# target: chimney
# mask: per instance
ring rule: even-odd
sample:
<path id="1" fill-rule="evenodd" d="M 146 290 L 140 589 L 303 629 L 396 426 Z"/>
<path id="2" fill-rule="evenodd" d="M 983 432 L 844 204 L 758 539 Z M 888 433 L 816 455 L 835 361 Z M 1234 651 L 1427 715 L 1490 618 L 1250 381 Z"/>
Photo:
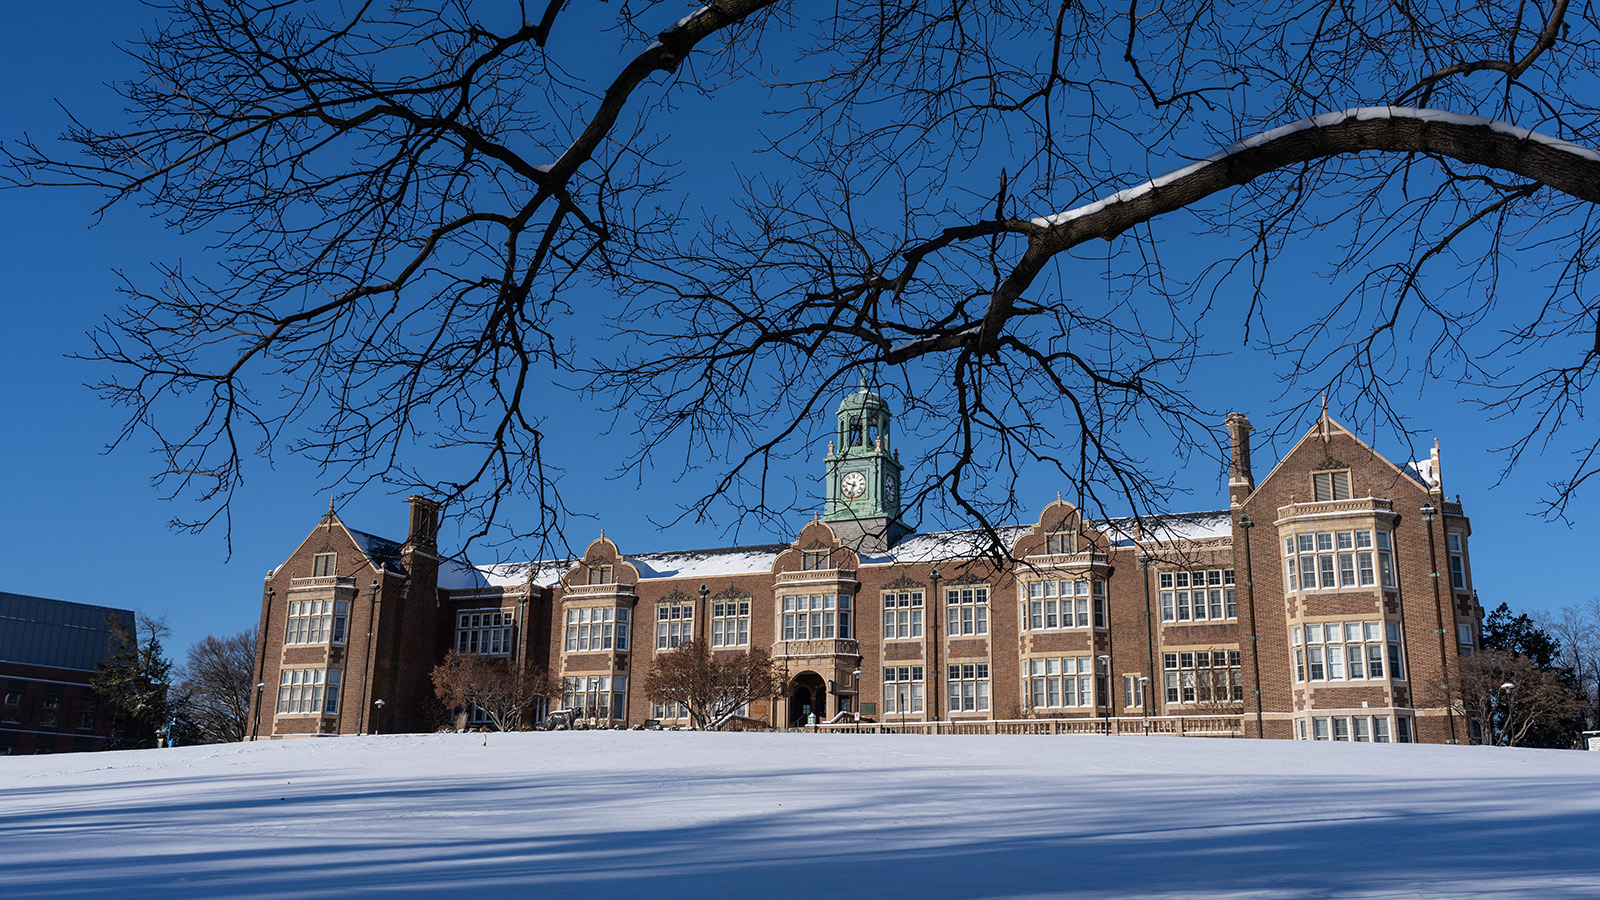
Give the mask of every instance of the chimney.
<path id="1" fill-rule="evenodd" d="M 1224 421 L 1229 433 L 1230 449 L 1229 484 L 1230 506 L 1239 506 L 1254 489 L 1254 482 L 1251 470 L 1250 434 L 1253 429 L 1247 417 L 1240 413 L 1230 413 Z"/>
<path id="2" fill-rule="evenodd" d="M 407 498 L 410 511 L 410 518 L 406 541 L 406 548 L 411 551 L 420 551 L 430 555 L 435 555 L 438 523 L 438 513 L 439 505 L 436 501 L 416 495 L 412 495 Z"/>

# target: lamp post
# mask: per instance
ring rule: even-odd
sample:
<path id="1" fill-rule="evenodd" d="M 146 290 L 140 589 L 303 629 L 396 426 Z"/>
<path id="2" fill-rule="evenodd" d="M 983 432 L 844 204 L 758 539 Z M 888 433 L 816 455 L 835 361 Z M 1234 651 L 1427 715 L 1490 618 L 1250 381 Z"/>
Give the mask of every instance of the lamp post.
<path id="1" fill-rule="evenodd" d="M 854 716 L 858 731 L 861 718 L 860 709 L 861 705 L 860 696 L 860 680 L 863 673 L 861 669 L 857 666 L 852 673 L 855 692 L 854 699 L 852 703 Z"/>
<path id="2" fill-rule="evenodd" d="M 1437 510 L 1430 501 L 1425 501 L 1419 510 L 1428 536 L 1430 576 L 1432 582 L 1436 616 L 1436 631 L 1438 639 L 1444 701 L 1450 732 L 1450 744 L 1459 743 L 1451 698 L 1451 681 L 1448 662 L 1446 639 L 1447 632 L 1444 622 L 1433 525 Z"/>
<path id="3" fill-rule="evenodd" d="M 261 708 L 264 695 L 265 682 L 259 682 L 256 687 L 257 693 L 255 707 L 255 715 L 252 730 L 252 740 L 257 739 L 259 734 L 259 727 L 261 715 Z"/>
<path id="4" fill-rule="evenodd" d="M 1507 693 L 1507 708 L 1504 732 L 1506 746 L 1511 746 L 1511 740 L 1515 707 L 1515 683 L 1509 681 L 1501 684 L 1500 689 Z M 1500 741 L 1496 740 L 1497 746 Z"/>
<path id="5" fill-rule="evenodd" d="M 1109 716 L 1111 703 L 1110 678 L 1110 656 L 1102 654 L 1098 658 L 1100 672 L 1096 675 L 1096 691 L 1098 699 L 1103 699 L 1105 704 L 1103 708 L 1102 719 L 1103 733 L 1110 734 Z M 1101 690 L 1101 678 L 1103 682 L 1105 690 Z"/>
<path id="6" fill-rule="evenodd" d="M 1258 739 L 1264 738 L 1264 722 L 1259 660 L 1259 642 L 1254 598 L 1253 569 L 1251 551 L 1251 534 L 1254 524 L 1247 513 L 1240 516 L 1239 525 L 1244 533 L 1244 547 L 1245 575 L 1244 584 L 1249 620 L 1249 633 L 1247 637 L 1251 652 L 1253 686 L 1252 693 L 1254 698 L 1256 718 L 1258 729 Z"/>
<path id="7" fill-rule="evenodd" d="M 931 595 L 928 599 L 928 608 L 932 625 L 930 632 L 932 644 L 932 663 L 929 674 L 928 682 L 931 686 L 932 705 L 928 715 L 935 721 L 939 720 L 940 698 L 938 687 L 942 681 L 940 674 L 940 648 L 943 638 L 938 614 L 941 607 L 941 600 L 938 593 L 938 585 L 941 575 L 937 566 L 932 566 L 929 572 L 929 578 L 932 586 Z"/>
<path id="8" fill-rule="evenodd" d="M 1155 671 L 1154 665 L 1153 628 L 1150 584 L 1148 568 L 1155 562 L 1155 558 L 1147 554 L 1142 554 L 1138 560 L 1144 584 L 1147 642 L 1147 674 L 1149 679 L 1153 679 Z M 1150 713 L 1150 696 L 1146 693 L 1144 713 L 1147 720 Z"/>
<path id="9" fill-rule="evenodd" d="M 374 701 L 374 705 L 376 709 L 373 734 L 381 734 L 381 714 L 386 701 L 380 698 Z"/>
<path id="10" fill-rule="evenodd" d="M 1141 705 L 1144 707 L 1143 728 L 1144 733 L 1148 735 L 1149 729 L 1148 694 L 1150 677 L 1141 675 L 1138 679 L 1140 690 Z"/>

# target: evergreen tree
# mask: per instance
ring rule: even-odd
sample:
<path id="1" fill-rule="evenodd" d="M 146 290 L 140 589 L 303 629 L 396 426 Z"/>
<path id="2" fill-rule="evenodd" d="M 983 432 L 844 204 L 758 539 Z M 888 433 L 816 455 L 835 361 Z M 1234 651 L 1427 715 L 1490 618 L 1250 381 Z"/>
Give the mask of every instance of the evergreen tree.
<path id="1" fill-rule="evenodd" d="M 172 663 L 164 654 L 162 639 L 167 633 L 165 620 L 140 617 L 134 631 L 112 616 L 108 622 L 113 634 L 113 653 L 104 661 L 96 664 L 97 672 L 91 683 L 100 697 L 111 709 L 111 732 L 108 748 L 114 750 L 156 747 L 158 731 L 168 728 L 172 713 L 167 694 Z"/>
<path id="2" fill-rule="evenodd" d="M 1561 642 L 1527 614 L 1514 614 L 1504 602 L 1485 617 L 1482 630 L 1483 653 L 1462 662 L 1463 693 L 1467 704 L 1479 713 L 1489 741 L 1517 746 L 1563 749 L 1576 747 L 1589 707 L 1574 670 L 1560 664 Z"/>

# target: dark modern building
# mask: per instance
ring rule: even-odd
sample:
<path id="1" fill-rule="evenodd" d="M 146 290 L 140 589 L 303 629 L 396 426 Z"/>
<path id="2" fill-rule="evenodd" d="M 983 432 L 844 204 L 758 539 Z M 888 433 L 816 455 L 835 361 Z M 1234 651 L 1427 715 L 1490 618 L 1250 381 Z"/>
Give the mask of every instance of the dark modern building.
<path id="1" fill-rule="evenodd" d="M 4 692 L 0 711 L 0 755 L 102 750 L 107 748 L 111 717 L 98 701 L 90 683 L 97 665 L 113 652 L 112 619 L 122 623 L 127 633 L 132 633 L 136 623 L 132 611 L 0 592 L 0 689 Z"/>

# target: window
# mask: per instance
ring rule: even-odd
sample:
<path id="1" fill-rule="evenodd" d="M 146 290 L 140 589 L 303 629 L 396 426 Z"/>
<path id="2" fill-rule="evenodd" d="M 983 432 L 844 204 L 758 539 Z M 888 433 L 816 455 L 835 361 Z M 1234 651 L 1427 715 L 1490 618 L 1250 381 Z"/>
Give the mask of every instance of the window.
<path id="1" fill-rule="evenodd" d="M 456 646 L 457 654 L 510 655 L 513 649 L 513 635 L 514 613 L 508 610 L 476 610 L 459 612 Z"/>
<path id="2" fill-rule="evenodd" d="M 566 628 L 565 649 L 569 652 L 615 650 L 621 652 L 627 650 L 627 638 L 630 614 L 627 608 L 593 607 L 569 609 L 566 615 Z"/>
<path id="3" fill-rule="evenodd" d="M 1309 734 L 1311 740 L 1326 741 L 1390 743 L 1390 719 L 1386 716 L 1336 716 L 1332 717 L 1311 717 Z M 1296 721 L 1296 737 L 1300 740 L 1308 739 L 1307 720 L 1301 719 Z"/>
<path id="4" fill-rule="evenodd" d="M 1399 626 L 1397 622 L 1341 622 L 1311 623 L 1291 628 L 1290 639 L 1293 652 L 1296 681 L 1350 681 L 1385 678 L 1384 661 L 1388 658 L 1391 678 L 1401 678 L 1400 667 Z"/>
<path id="5" fill-rule="evenodd" d="M 98 710 L 98 703 L 93 697 L 86 697 L 81 699 L 78 706 L 79 723 L 77 727 L 81 730 L 91 730 L 95 727 Z"/>
<path id="6" fill-rule="evenodd" d="M 625 718 L 626 702 L 626 676 L 584 676 L 565 679 L 565 708 L 577 711 L 580 717 L 619 720 Z"/>
<path id="7" fill-rule="evenodd" d="M 1472 656 L 1475 652 L 1474 626 L 1470 624 L 1457 624 L 1459 651 L 1461 656 Z"/>
<path id="8" fill-rule="evenodd" d="M 990 707 L 990 690 L 989 667 L 986 663 L 954 664 L 948 666 L 948 712 L 987 711 Z"/>
<path id="9" fill-rule="evenodd" d="M 1092 657 L 1076 657 L 1033 659 L 1028 662 L 1030 676 L 1028 683 L 1031 706 L 1036 709 L 1094 707 L 1094 673 Z"/>
<path id="10" fill-rule="evenodd" d="M 923 613 L 924 595 L 921 590 L 913 591 L 888 592 L 883 595 L 884 612 L 883 617 L 883 639 L 898 639 L 921 638 L 923 634 Z"/>
<path id="11" fill-rule="evenodd" d="M 1452 589 L 1459 591 L 1464 591 L 1468 589 L 1467 585 L 1463 547 L 1462 534 L 1453 532 L 1446 535 L 1450 554 L 1449 561 Z"/>
<path id="12" fill-rule="evenodd" d="M 1138 675 L 1124 675 L 1124 687 L 1125 707 L 1132 709 L 1137 708 L 1141 709 L 1145 707 L 1144 690 L 1144 680 Z"/>
<path id="13" fill-rule="evenodd" d="M 803 569 L 808 571 L 823 570 L 829 568 L 828 564 L 830 552 L 826 550 L 817 550 L 815 551 L 803 551 Z"/>
<path id="14" fill-rule="evenodd" d="M 1351 495 L 1350 482 L 1350 474 L 1348 470 L 1320 472 L 1312 474 L 1314 500 L 1318 502 L 1350 499 Z"/>
<path id="15" fill-rule="evenodd" d="M 983 635 L 988 634 L 988 586 L 966 586 L 946 589 L 947 611 L 947 631 L 950 636 Z"/>
<path id="16" fill-rule="evenodd" d="M 1163 654 L 1164 682 L 1167 703 L 1218 703 L 1239 702 L 1243 700 L 1243 689 L 1240 651 L 1218 649 L 1169 652 Z"/>
<path id="17" fill-rule="evenodd" d="M 1076 532 L 1057 532 L 1047 534 L 1046 541 L 1046 553 L 1051 554 L 1070 554 L 1076 552 L 1076 542 L 1077 536 Z"/>
<path id="18" fill-rule="evenodd" d="M 277 714 L 334 714 L 338 712 L 340 686 L 342 674 L 341 670 L 301 669 L 285 669 L 280 672 L 280 683 Z"/>
<path id="19" fill-rule="evenodd" d="M 61 706 L 61 697 L 57 695 L 48 695 L 43 700 L 40 722 L 41 727 L 55 727 L 59 726 Z"/>
<path id="20" fill-rule="evenodd" d="M 313 577 L 327 577 L 336 575 L 337 563 L 337 553 L 316 553 L 313 563 Z"/>
<path id="21" fill-rule="evenodd" d="M 684 704 L 676 702 L 671 702 L 664 704 L 652 703 L 652 718 L 659 720 L 670 719 L 684 719 L 689 718 L 689 712 Z"/>
<path id="22" fill-rule="evenodd" d="M 782 640 L 849 639 L 851 635 L 850 609 L 852 600 L 849 595 L 789 595 L 783 598 Z"/>
<path id="23" fill-rule="evenodd" d="M 923 712 L 924 670 L 921 666 L 890 667 L 884 668 L 883 703 L 883 713 L 888 714 L 919 714 Z"/>
<path id="24" fill-rule="evenodd" d="M 615 583 L 613 566 L 609 564 L 597 563 L 588 565 L 588 584 L 595 585 L 610 584 Z"/>
<path id="25" fill-rule="evenodd" d="M 1237 596 L 1233 569 L 1212 569 L 1188 572 L 1163 572 L 1158 575 L 1161 617 L 1164 622 L 1220 621 L 1237 618 Z"/>
<path id="26" fill-rule="evenodd" d="M 1389 532 L 1383 531 L 1356 530 L 1352 531 L 1302 533 L 1284 537 L 1285 569 L 1288 590 L 1332 590 L 1340 588 L 1383 586 L 1395 587 Z"/>
<path id="27" fill-rule="evenodd" d="M 751 601 L 746 599 L 712 603 L 712 647 L 728 647 L 747 646 L 750 642 L 750 611 Z"/>
<path id="28" fill-rule="evenodd" d="M 1091 614 L 1094 627 L 1105 628 L 1105 581 L 1080 579 L 1073 580 L 1030 582 L 1022 589 L 1027 595 L 1026 616 L 1023 627 L 1029 630 L 1049 630 L 1061 628 L 1090 628 Z"/>
<path id="29" fill-rule="evenodd" d="M 5 693 L 3 707 L 0 707 L 0 721 L 9 722 L 20 722 L 22 713 L 23 693 L 19 690 L 12 690 Z"/>
<path id="30" fill-rule="evenodd" d="M 284 643 L 289 644 L 345 643 L 346 636 L 349 600 L 303 600 L 289 602 L 289 615 L 286 625 Z"/>
<path id="31" fill-rule="evenodd" d="M 694 640 L 694 607 L 692 603 L 665 603 L 657 605 L 656 650 L 671 650 L 681 643 Z"/>

